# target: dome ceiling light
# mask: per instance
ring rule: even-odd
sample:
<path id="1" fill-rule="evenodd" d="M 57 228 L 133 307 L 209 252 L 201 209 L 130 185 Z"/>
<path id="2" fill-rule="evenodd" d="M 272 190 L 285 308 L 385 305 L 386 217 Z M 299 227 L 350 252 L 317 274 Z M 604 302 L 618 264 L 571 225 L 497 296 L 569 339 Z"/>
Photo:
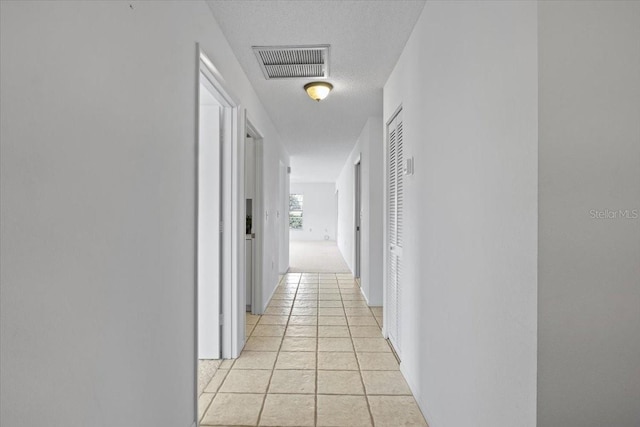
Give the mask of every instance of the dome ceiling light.
<path id="1" fill-rule="evenodd" d="M 308 93 L 309 97 L 318 102 L 326 98 L 329 93 L 333 88 L 333 85 L 327 82 L 316 81 L 318 82 L 312 82 L 305 85 L 304 90 Z"/>

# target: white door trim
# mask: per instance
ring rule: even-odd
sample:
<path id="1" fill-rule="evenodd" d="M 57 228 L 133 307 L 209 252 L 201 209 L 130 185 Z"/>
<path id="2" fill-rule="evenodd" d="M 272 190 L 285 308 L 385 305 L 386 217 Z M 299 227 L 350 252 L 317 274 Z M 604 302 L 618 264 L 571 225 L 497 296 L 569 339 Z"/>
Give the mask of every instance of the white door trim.
<path id="1" fill-rule="evenodd" d="M 221 324 L 220 320 L 222 259 L 221 250 L 221 233 L 220 224 L 222 220 L 222 178 L 221 174 L 222 160 L 221 155 L 223 142 L 221 136 L 221 120 L 223 108 L 210 84 L 206 84 L 206 77 L 199 73 L 197 144 L 197 174 L 196 185 L 197 189 L 196 206 L 197 273 L 198 339 L 198 347 L 197 354 L 199 359 L 218 359 L 221 355 Z"/>
<path id="2" fill-rule="evenodd" d="M 244 144 L 240 144 L 240 119 L 241 109 L 237 100 L 225 86 L 224 81 L 210 59 L 197 45 L 198 72 L 205 76 L 204 85 L 214 93 L 223 107 L 223 113 L 221 119 L 222 135 L 222 213 L 221 271 L 222 290 L 221 301 L 222 323 L 221 358 L 232 358 L 238 356 L 243 344 L 244 327 L 240 338 L 238 321 L 241 313 L 244 317 L 244 310 L 239 310 L 239 302 L 244 301 L 239 295 L 239 280 L 243 280 L 244 266 L 244 221 L 239 221 L 239 212 L 244 212 L 242 193 L 238 191 L 244 180 L 239 174 L 242 170 L 240 159 L 244 160 Z M 197 318 L 197 302 L 196 304 L 196 320 Z"/>
<path id="3" fill-rule="evenodd" d="M 254 242 L 255 247 L 253 291 L 251 304 L 252 314 L 262 314 L 263 310 L 263 306 L 262 302 L 263 296 L 264 246 L 264 189 L 263 184 L 264 180 L 263 173 L 264 154 L 262 133 L 254 126 L 248 113 L 245 113 L 245 135 L 248 134 L 253 138 L 255 142 L 256 186 L 255 190 L 256 198 L 254 206 L 254 218 L 251 219 L 255 230 L 256 238 Z"/>
<path id="4" fill-rule="evenodd" d="M 385 122 L 384 131 L 384 148 L 383 164 L 384 180 L 384 199 L 385 203 L 383 223 L 383 240 L 384 244 L 383 259 L 383 322 L 382 333 L 385 339 L 389 339 L 389 329 L 388 325 L 389 317 L 388 312 L 389 304 L 388 297 L 388 272 L 389 259 L 392 250 L 389 240 L 389 187 L 388 183 L 389 179 L 389 175 L 388 171 L 389 165 L 389 128 L 391 124 L 403 107 L 401 103 Z"/>
<path id="5" fill-rule="evenodd" d="M 360 153 L 354 163 L 354 230 L 354 251 L 353 274 L 355 278 L 361 279 L 362 271 L 361 272 L 362 266 L 361 262 L 362 260 L 362 170 L 361 155 Z"/>

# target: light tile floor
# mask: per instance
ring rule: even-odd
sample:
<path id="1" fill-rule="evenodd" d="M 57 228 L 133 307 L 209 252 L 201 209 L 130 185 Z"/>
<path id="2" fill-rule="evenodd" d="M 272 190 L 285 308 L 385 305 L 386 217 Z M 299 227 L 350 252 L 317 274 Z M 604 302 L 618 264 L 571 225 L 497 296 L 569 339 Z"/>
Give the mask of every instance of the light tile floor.
<path id="1" fill-rule="evenodd" d="M 264 315 L 260 316 L 247 315 L 247 342 L 239 359 L 222 361 L 200 396 L 198 404 L 201 426 L 377 426 L 423 426 L 427 425 L 399 369 L 398 363 L 387 342 L 381 335 L 382 307 L 368 307 L 351 274 L 317 273 L 290 273 L 283 277 Z"/>

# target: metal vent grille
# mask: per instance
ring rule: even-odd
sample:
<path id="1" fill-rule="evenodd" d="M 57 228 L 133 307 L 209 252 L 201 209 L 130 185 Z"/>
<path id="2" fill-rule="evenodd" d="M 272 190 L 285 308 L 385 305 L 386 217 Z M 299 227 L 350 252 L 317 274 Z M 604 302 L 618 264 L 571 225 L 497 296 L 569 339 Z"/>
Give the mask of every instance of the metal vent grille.
<path id="1" fill-rule="evenodd" d="M 254 46 L 253 48 L 261 68 L 266 79 L 297 78 L 326 78 L 329 74 L 329 45 L 315 45 L 313 46 Z"/>

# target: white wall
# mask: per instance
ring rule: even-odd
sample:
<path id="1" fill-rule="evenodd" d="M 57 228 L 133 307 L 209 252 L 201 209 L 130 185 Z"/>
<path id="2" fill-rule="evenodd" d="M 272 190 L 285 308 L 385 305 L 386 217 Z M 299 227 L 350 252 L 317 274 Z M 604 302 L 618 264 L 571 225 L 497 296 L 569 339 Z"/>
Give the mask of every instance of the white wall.
<path id="1" fill-rule="evenodd" d="M 313 241 L 326 240 L 336 240 L 336 217 L 335 184 L 331 183 L 298 183 L 292 182 L 290 185 L 290 194 L 303 194 L 303 226 L 302 230 L 290 229 L 290 238 L 292 241 L 301 240 Z"/>
<path id="2" fill-rule="evenodd" d="M 217 359 L 221 357 L 220 347 L 221 337 L 219 317 L 220 313 L 220 275 L 221 271 L 220 254 L 221 241 L 219 229 L 220 225 L 221 176 L 220 172 L 221 158 L 220 119 L 221 105 L 215 101 L 211 93 L 201 83 L 200 88 L 198 164 L 198 228 L 197 251 L 198 267 L 197 271 L 198 297 L 198 359 Z"/>
<path id="3" fill-rule="evenodd" d="M 263 220 L 264 240 L 262 279 L 263 283 L 262 298 L 262 309 L 265 309 L 279 281 L 279 271 L 283 264 L 288 267 L 288 229 L 283 227 L 282 212 L 282 199 L 281 194 L 282 188 L 280 176 L 280 165 L 282 161 L 286 168 L 289 164 L 289 156 L 280 142 L 274 147 L 274 142 L 264 130 L 264 125 L 257 128 L 264 137 L 263 142 L 263 163 L 262 180 L 264 199 L 264 211 L 253 220 Z M 269 121 L 269 128 L 274 130 Z M 252 123 L 256 123 L 252 118 Z"/>
<path id="4" fill-rule="evenodd" d="M 279 209 L 280 225 L 282 231 L 280 234 L 280 260 L 279 271 L 280 275 L 285 275 L 289 268 L 289 240 L 290 236 L 288 211 L 289 205 L 290 175 L 287 170 L 287 165 L 280 163 L 280 186 L 281 190 L 280 195 Z"/>
<path id="5" fill-rule="evenodd" d="M 256 180 L 256 142 L 254 138 L 248 137 L 245 140 L 245 199 L 252 199 L 252 204 L 255 208 Z M 248 216 L 252 212 L 246 212 Z"/>
<path id="6" fill-rule="evenodd" d="M 402 345 L 402 369 L 431 427 L 530 427 L 536 425 L 537 159 L 537 10 L 534 2 L 427 2 L 398 63 L 384 87 L 384 123 L 403 105 L 405 156 L 415 158 L 415 175 L 405 177 L 405 217 L 402 286 L 400 298 L 400 341 Z"/>
<path id="7" fill-rule="evenodd" d="M 540 104 L 539 184 L 540 188 L 539 287 L 538 426 L 543 427 L 611 426 L 622 427 L 640 427 L 640 217 L 640 108 L 640 2 L 541 2 L 539 6 Z M 619 217 L 619 210 L 630 210 L 629 218 Z"/>
<path id="8" fill-rule="evenodd" d="M 338 209 L 337 240 L 338 246 L 352 272 L 355 267 L 354 197 L 355 181 L 354 165 L 359 156 L 361 164 L 361 208 L 362 212 L 361 225 L 361 291 L 371 306 L 382 306 L 383 244 L 384 189 L 383 174 L 383 132 L 382 119 L 378 117 L 371 117 L 367 121 L 343 167 L 336 184 L 338 192 Z"/>
<path id="9" fill-rule="evenodd" d="M 354 169 L 354 165 L 361 152 L 360 137 L 345 163 L 336 183 L 336 190 L 338 191 L 337 224 L 337 245 L 352 273 L 355 271 L 354 254 L 355 254 L 354 243 L 354 210 L 355 206 Z"/>
<path id="10" fill-rule="evenodd" d="M 275 130 L 205 3 L 201 2 L 1 2 L 0 7 L 0 157 L 1 231 L 0 422 L 3 426 L 47 424 L 65 426 L 109 425 L 116 426 L 191 426 L 195 419 L 195 220 L 197 51 L 195 43 L 199 41 L 224 78 L 228 88 L 247 109 L 253 122 L 263 135 L 266 148 L 265 187 L 273 196 L 267 199 L 267 208 L 276 209 L 279 160 L 289 161 Z M 277 248 L 274 223 L 268 220 L 267 246 Z M 269 295 L 277 281 L 277 268 L 268 277 Z"/>

